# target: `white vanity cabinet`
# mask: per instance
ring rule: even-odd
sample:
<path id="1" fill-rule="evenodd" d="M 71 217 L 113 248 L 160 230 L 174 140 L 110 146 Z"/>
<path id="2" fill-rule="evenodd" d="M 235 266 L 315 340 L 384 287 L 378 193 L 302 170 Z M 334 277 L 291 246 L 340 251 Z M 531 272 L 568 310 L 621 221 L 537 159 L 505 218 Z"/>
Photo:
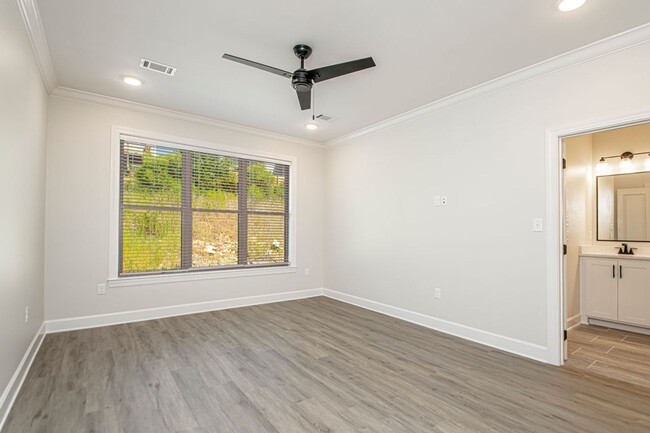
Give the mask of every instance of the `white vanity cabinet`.
<path id="1" fill-rule="evenodd" d="M 585 313 L 588 318 L 600 319 L 638 326 L 650 327 L 650 259 L 634 258 L 626 258 L 589 257 L 583 256 L 581 260 L 581 282 L 584 286 L 582 291 L 585 295 Z"/>

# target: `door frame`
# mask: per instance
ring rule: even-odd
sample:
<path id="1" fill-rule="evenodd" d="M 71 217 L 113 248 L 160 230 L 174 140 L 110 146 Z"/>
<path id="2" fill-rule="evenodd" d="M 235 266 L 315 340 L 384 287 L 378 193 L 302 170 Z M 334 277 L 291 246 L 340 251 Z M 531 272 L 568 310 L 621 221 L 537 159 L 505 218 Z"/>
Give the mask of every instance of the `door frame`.
<path id="1" fill-rule="evenodd" d="M 563 299 L 565 290 L 562 246 L 563 242 L 564 207 L 564 174 L 562 169 L 563 147 L 563 140 L 570 137 L 650 122 L 650 106 L 642 110 L 554 127 L 546 130 L 546 218 L 547 224 L 546 243 L 547 323 L 547 362 L 554 365 L 561 366 L 564 362 L 563 335 L 566 313 Z"/>

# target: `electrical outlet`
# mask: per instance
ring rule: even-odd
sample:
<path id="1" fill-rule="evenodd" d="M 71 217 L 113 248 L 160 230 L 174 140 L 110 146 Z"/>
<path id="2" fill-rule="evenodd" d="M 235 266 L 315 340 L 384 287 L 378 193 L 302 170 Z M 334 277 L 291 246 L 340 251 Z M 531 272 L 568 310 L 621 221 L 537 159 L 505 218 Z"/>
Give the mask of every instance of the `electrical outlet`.
<path id="1" fill-rule="evenodd" d="M 439 196 L 435 196 L 434 199 L 434 206 L 440 206 L 441 204 L 441 197 Z"/>
<path id="2" fill-rule="evenodd" d="M 26 306 L 25 311 L 25 322 L 27 325 L 29 318 L 29 306 Z"/>
<path id="3" fill-rule="evenodd" d="M 435 288 L 434 293 L 434 295 L 436 299 L 440 299 L 441 297 L 441 289 L 439 288 Z"/>
<path id="4" fill-rule="evenodd" d="M 106 293 L 106 284 L 104 283 L 99 283 L 97 287 L 97 294 L 100 295 L 105 295 Z"/>
<path id="5" fill-rule="evenodd" d="M 310 276 L 310 270 L 309 268 L 305 268 L 304 272 L 305 276 Z"/>

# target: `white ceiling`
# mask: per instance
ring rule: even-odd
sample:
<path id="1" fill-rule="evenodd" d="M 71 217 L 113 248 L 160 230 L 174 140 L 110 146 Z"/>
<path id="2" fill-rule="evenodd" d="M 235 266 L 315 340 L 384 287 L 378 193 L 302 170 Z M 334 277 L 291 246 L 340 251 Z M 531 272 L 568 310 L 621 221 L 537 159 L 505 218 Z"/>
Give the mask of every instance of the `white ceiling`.
<path id="1" fill-rule="evenodd" d="M 217 0 L 37 0 L 59 85 L 190 113 L 303 138 L 324 141 L 341 136 L 486 81 L 650 21 L 650 0 L 589 0 L 583 8 L 569 13 L 558 12 L 555 0 L 416 0 L 388 1 L 366 0 L 330 0 L 325 2 L 250 0 L 231 1 Z M 297 43 L 308 43 L 315 51 L 305 66 L 309 69 L 372 55 L 378 67 L 315 85 L 315 109 L 336 119 L 313 132 L 304 128 L 312 113 L 300 111 L 290 80 L 220 58 L 225 52 L 290 71 L 299 67 L 291 48 Z M 173 78 L 139 68 L 141 56 L 179 68 Z M 141 88 L 127 87 L 120 79 L 127 74 L 143 79 Z"/>

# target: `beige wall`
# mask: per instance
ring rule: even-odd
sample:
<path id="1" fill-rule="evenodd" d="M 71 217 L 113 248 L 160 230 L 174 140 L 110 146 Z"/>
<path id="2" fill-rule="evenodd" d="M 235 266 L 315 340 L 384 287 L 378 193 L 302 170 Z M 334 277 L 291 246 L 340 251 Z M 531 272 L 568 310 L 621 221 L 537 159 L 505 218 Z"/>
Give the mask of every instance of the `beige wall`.
<path id="1" fill-rule="evenodd" d="M 46 238 L 46 313 L 48 320 L 127 311 L 317 288 L 323 286 L 323 228 L 324 150 L 319 147 L 278 140 L 148 113 L 54 97 L 50 97 L 49 104 L 47 175 Z M 109 288 L 107 295 L 97 296 L 97 284 L 107 281 L 109 269 L 110 138 L 112 125 L 121 126 L 199 140 L 258 151 L 297 157 L 297 273 L 239 277 L 197 281 Z M 310 277 L 304 274 L 305 267 L 311 270 Z"/>
<path id="2" fill-rule="evenodd" d="M 443 109 L 397 126 L 328 148 L 326 164 L 326 287 L 331 289 L 541 346 L 547 346 L 547 317 L 546 234 L 532 232 L 532 218 L 545 216 L 546 207 L 546 130 L 647 108 L 650 100 L 650 44 L 646 43 L 547 75 L 510 88 Z M 434 195 L 448 195 L 449 206 L 433 207 Z M 441 299 L 434 299 L 434 288 L 441 288 Z"/>
<path id="3" fill-rule="evenodd" d="M 583 245 L 592 245 L 593 191 L 594 185 L 593 178 L 592 135 L 590 134 L 564 140 L 567 167 L 565 173 L 565 241 L 567 245 L 566 270 L 565 281 L 567 293 L 567 315 L 569 319 L 574 318 L 580 314 L 579 248 Z M 574 321 L 568 324 L 573 325 Z"/>
<path id="4" fill-rule="evenodd" d="M 12 0 L 0 0 L 0 195 L 2 202 L 0 206 L 0 396 L 5 389 L 37 331 L 43 322 L 43 265 L 46 129 L 46 112 L 47 96 L 16 2 Z M 8 402 L 0 402 L 0 424 Z M 25 323 L 25 309 L 28 305 L 30 312 L 29 323 Z"/>

